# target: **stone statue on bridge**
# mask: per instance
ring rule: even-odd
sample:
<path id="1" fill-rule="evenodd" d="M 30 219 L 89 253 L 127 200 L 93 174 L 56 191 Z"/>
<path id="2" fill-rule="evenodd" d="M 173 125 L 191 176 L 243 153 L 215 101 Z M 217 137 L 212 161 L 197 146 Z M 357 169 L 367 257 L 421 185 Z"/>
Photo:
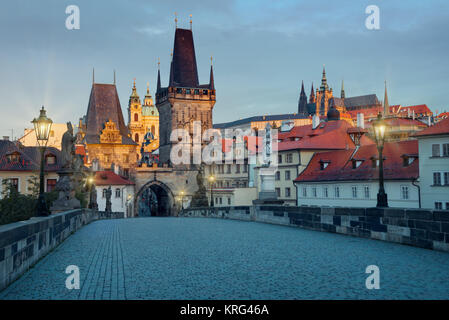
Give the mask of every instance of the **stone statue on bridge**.
<path id="1" fill-rule="evenodd" d="M 107 190 L 106 188 L 106 203 L 105 212 L 110 213 L 112 212 L 112 205 L 111 201 L 112 193 L 112 189 L 110 185 Z"/>

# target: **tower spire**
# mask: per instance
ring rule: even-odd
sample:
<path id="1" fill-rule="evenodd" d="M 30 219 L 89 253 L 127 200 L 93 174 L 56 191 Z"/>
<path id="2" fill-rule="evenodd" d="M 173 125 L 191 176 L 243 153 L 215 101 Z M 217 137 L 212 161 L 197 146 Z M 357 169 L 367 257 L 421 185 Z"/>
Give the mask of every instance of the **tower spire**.
<path id="1" fill-rule="evenodd" d="M 313 83 L 312 81 L 311 92 L 309 98 L 309 103 L 313 103 L 317 102 L 315 100 L 315 95 L 314 90 Z"/>
<path id="2" fill-rule="evenodd" d="M 385 81 L 385 86 L 384 103 L 384 107 L 383 105 L 384 109 L 384 116 L 390 115 L 389 114 L 389 105 L 387 93 L 387 89 L 386 80 Z"/>
<path id="3" fill-rule="evenodd" d="M 190 30 L 192 30 L 192 14 L 189 15 L 190 19 Z"/>
<path id="4" fill-rule="evenodd" d="M 113 73 L 113 84 L 116 85 L 116 72 L 114 68 Z"/>
<path id="5" fill-rule="evenodd" d="M 175 17 L 175 28 L 177 29 L 178 18 L 177 17 L 177 12 L 174 13 Z"/>
<path id="6" fill-rule="evenodd" d="M 93 67 L 92 80 L 92 84 L 96 83 L 95 82 L 95 72 Z"/>
<path id="7" fill-rule="evenodd" d="M 134 78 L 133 81 L 133 85 L 131 97 L 138 97 L 137 91 L 136 88 L 136 78 Z"/>
<path id="8" fill-rule="evenodd" d="M 308 113 L 307 108 L 307 97 L 304 88 L 304 84 L 302 80 L 301 89 L 298 106 L 298 114 L 304 114 L 304 115 Z"/>
<path id="9" fill-rule="evenodd" d="M 155 91 L 159 92 L 161 88 L 160 72 L 160 60 L 158 57 L 158 69 L 157 84 L 157 90 Z"/>
<path id="10" fill-rule="evenodd" d="M 214 83 L 213 66 L 213 58 L 211 55 L 211 61 L 210 78 L 209 87 L 211 90 L 215 90 Z"/>
<path id="11" fill-rule="evenodd" d="M 320 90 L 323 91 L 328 90 L 327 78 L 326 77 L 325 66 L 323 63 L 323 68 L 321 84 Z"/>
<path id="12" fill-rule="evenodd" d="M 344 84 L 344 80 L 342 80 L 341 91 L 341 98 L 344 99 L 345 97 Z"/>

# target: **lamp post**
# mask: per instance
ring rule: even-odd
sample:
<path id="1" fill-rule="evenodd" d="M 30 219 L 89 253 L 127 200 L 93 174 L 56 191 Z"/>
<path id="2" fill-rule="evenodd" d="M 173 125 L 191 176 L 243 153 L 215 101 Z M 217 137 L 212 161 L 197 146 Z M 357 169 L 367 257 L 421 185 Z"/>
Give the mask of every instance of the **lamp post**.
<path id="1" fill-rule="evenodd" d="M 388 207 L 387 193 L 385 193 L 384 184 L 383 160 L 383 149 L 385 140 L 386 126 L 381 114 L 379 112 L 377 119 L 373 122 L 374 134 L 379 156 L 379 190 L 377 196 L 377 207 Z"/>
<path id="2" fill-rule="evenodd" d="M 182 211 L 184 208 L 183 204 L 184 200 L 184 196 L 185 192 L 183 191 L 180 192 L 181 197 L 181 201 Z"/>
<path id="3" fill-rule="evenodd" d="M 211 207 L 214 207 L 213 192 L 213 184 L 215 180 L 215 177 L 212 175 L 210 175 L 208 179 L 210 184 L 211 199 L 210 204 Z"/>
<path id="4" fill-rule="evenodd" d="M 49 211 L 47 207 L 44 195 L 44 174 L 45 154 L 45 150 L 47 145 L 51 127 L 53 121 L 46 116 L 46 111 L 42 105 L 39 118 L 35 118 L 30 122 L 33 123 L 36 136 L 38 144 L 40 148 L 41 154 L 40 173 L 40 177 L 39 194 L 36 212 L 36 216 L 49 216 Z"/>
<path id="5" fill-rule="evenodd" d="M 94 207 L 93 202 L 93 192 L 92 192 L 94 185 L 94 177 L 95 176 L 91 175 L 87 178 L 87 183 L 89 187 L 89 203 L 88 208 L 91 209 Z"/>

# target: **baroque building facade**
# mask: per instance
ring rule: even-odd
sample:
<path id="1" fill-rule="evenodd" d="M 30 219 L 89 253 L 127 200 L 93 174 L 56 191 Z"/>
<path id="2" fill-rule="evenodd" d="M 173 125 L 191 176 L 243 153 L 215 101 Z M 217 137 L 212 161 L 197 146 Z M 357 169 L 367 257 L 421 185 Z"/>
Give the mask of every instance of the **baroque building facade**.
<path id="1" fill-rule="evenodd" d="M 80 123 L 78 138 L 84 145 L 86 149 L 87 159 L 86 165 L 91 166 L 96 162 L 96 169 L 107 169 L 118 165 L 121 169 L 121 174 L 125 176 L 130 176 L 130 174 L 135 168 L 139 159 L 137 151 L 137 145 L 132 139 L 128 128 L 125 124 L 119 99 L 115 83 L 113 84 L 101 84 L 93 82 L 88 107 L 87 113 Z"/>
<path id="2" fill-rule="evenodd" d="M 158 110 L 154 104 L 149 89 L 149 84 L 147 84 L 147 89 L 143 104 L 142 104 L 136 89 L 135 79 L 133 85 L 133 86 L 128 105 L 128 128 L 134 142 L 138 145 L 137 151 L 140 155 L 141 150 L 140 146 L 144 143 L 144 152 L 151 153 L 159 148 L 159 114 Z M 151 139 L 147 145 L 145 142 L 148 133 L 151 133 Z"/>

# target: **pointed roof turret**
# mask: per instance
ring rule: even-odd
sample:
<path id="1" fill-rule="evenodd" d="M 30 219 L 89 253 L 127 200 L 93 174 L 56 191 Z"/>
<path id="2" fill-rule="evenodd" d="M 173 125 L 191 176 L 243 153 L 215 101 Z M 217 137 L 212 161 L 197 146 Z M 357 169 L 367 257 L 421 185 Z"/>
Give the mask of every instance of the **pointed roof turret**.
<path id="1" fill-rule="evenodd" d="M 341 94 L 341 98 L 344 99 L 345 97 L 344 85 L 344 81 L 342 79 Z"/>
<path id="2" fill-rule="evenodd" d="M 139 98 L 139 96 L 136 89 L 136 81 L 135 83 L 136 78 L 134 78 L 133 83 L 132 93 L 130 97 Z"/>
<path id="3" fill-rule="evenodd" d="M 315 103 L 316 99 L 315 101 L 315 95 L 314 90 L 313 83 L 312 81 L 311 92 L 309 98 L 309 103 Z"/>
<path id="4" fill-rule="evenodd" d="M 161 88 L 160 72 L 160 62 L 158 57 L 158 69 L 157 84 L 157 88 L 156 92 L 159 92 Z"/>
<path id="5" fill-rule="evenodd" d="M 176 28 L 175 34 L 173 56 L 170 73 L 171 75 L 169 86 L 192 87 L 198 87 L 199 85 L 195 52 L 193 36 L 192 30 Z"/>
<path id="6" fill-rule="evenodd" d="M 383 109 L 384 116 L 390 115 L 389 114 L 389 104 L 388 100 L 387 91 L 386 80 L 385 82 L 385 88 L 384 101 L 384 105 L 383 103 L 384 111 Z"/>
<path id="7" fill-rule="evenodd" d="M 209 87 L 211 90 L 215 90 L 214 83 L 213 66 L 213 58 L 211 55 L 211 61 L 210 76 Z"/>

